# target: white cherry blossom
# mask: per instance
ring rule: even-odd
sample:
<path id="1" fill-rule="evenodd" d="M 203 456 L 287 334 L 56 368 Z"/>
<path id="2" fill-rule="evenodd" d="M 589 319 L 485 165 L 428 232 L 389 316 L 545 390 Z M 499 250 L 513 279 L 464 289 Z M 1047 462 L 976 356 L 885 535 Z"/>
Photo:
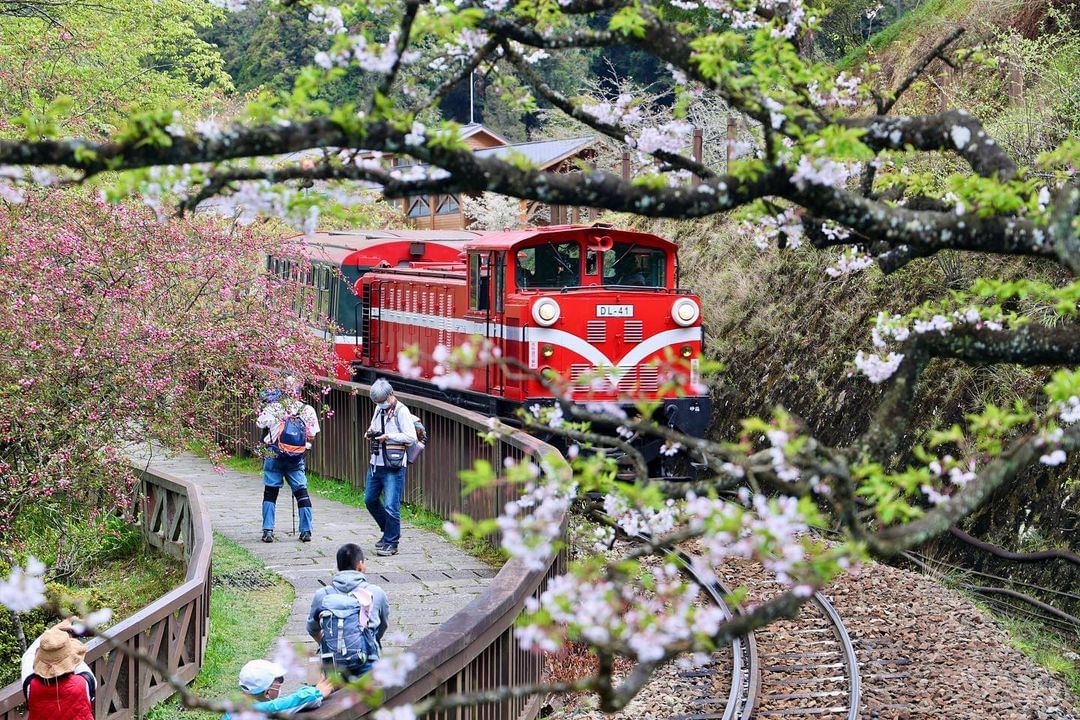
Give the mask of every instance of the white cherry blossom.
<path id="1" fill-rule="evenodd" d="M 903 354 L 892 352 L 883 357 L 878 354 L 866 354 L 860 350 L 857 354 L 855 360 L 856 367 L 874 384 L 880 384 L 892 376 L 896 371 L 904 358 Z"/>
<path id="2" fill-rule="evenodd" d="M 0 583 L 0 604 L 14 613 L 24 613 L 46 603 L 45 586 L 43 578 L 46 567 L 34 557 L 29 557 L 25 568 L 15 566 L 11 571 L 7 579 Z"/>

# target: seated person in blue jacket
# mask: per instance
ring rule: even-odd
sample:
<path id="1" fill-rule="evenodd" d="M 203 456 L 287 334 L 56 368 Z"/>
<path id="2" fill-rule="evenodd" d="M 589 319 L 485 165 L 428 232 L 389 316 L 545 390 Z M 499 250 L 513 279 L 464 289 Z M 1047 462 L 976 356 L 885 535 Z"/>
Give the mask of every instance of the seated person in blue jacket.
<path id="1" fill-rule="evenodd" d="M 260 659 L 248 662 L 241 670 L 239 676 L 239 684 L 244 693 L 253 696 L 257 700 L 249 709 L 259 712 L 292 715 L 300 711 L 319 707 L 324 699 L 334 690 L 330 681 L 324 677 L 315 686 L 305 685 L 290 694 L 281 696 L 280 691 L 285 679 L 285 670 L 280 664 Z M 230 720 L 230 715 L 226 714 L 222 720 Z"/>

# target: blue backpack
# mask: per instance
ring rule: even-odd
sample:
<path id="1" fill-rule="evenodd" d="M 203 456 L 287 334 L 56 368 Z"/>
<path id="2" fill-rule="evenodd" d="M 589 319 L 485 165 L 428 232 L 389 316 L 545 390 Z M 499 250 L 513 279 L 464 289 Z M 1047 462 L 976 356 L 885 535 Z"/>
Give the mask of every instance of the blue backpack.
<path id="1" fill-rule="evenodd" d="M 322 601 L 322 609 L 319 614 L 319 622 L 322 633 L 320 651 L 324 667 L 352 671 L 360 670 L 365 664 L 373 662 L 379 658 L 380 647 L 371 624 L 374 601 L 372 593 L 358 586 L 349 593 L 331 592 L 326 594 Z"/>
<path id="2" fill-rule="evenodd" d="M 293 458 L 303 457 L 306 451 L 307 433 L 306 423 L 299 415 L 291 414 L 282 419 L 278 424 L 277 433 L 277 440 L 271 445 L 271 449 L 280 457 Z"/>

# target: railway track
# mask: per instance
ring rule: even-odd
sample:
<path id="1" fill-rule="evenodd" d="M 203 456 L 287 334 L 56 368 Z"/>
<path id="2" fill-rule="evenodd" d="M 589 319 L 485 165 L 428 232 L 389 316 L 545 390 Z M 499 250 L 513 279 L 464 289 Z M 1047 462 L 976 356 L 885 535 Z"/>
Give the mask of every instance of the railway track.
<path id="1" fill-rule="evenodd" d="M 730 647 L 730 660 L 721 652 L 713 653 L 708 663 L 692 670 L 686 670 L 679 673 L 680 678 L 686 681 L 699 695 L 689 702 L 696 709 L 692 712 L 672 716 L 669 720 L 748 720 L 752 716 L 757 696 L 760 680 L 755 639 L 752 633 L 746 637 L 734 639 Z M 681 570 L 703 589 L 705 600 L 720 608 L 727 620 L 735 614 L 723 598 L 731 592 L 719 580 L 709 581 L 702 578 L 693 568 L 690 554 L 683 552 L 678 552 L 676 558 Z M 717 678 L 726 674 L 732 678 L 727 695 L 717 692 L 719 684 Z"/>
<path id="2" fill-rule="evenodd" d="M 856 720 L 859 716 L 861 687 L 859 670 L 851 640 L 843 623 L 830 602 L 820 593 L 816 593 L 793 620 L 778 620 L 755 632 L 761 676 L 761 689 L 753 718 L 827 718 L 833 720 Z"/>
<path id="3" fill-rule="evenodd" d="M 688 702 L 695 710 L 671 716 L 668 720 L 750 720 L 757 718 L 858 720 L 861 708 L 861 681 L 854 645 L 839 615 L 824 595 L 816 593 L 793 620 L 780 620 L 735 641 L 728 652 L 715 652 L 706 665 L 679 673 L 679 677 L 697 696 Z M 719 606 L 728 618 L 741 610 L 729 608 L 724 598 L 731 593 L 721 579 L 707 580 L 694 571 L 689 553 L 679 551 L 677 559 L 682 571 L 702 588 L 705 600 Z M 751 578 L 740 578 L 752 595 L 775 587 L 775 583 Z M 717 677 L 721 675 L 730 676 L 727 693 L 721 692 Z"/>

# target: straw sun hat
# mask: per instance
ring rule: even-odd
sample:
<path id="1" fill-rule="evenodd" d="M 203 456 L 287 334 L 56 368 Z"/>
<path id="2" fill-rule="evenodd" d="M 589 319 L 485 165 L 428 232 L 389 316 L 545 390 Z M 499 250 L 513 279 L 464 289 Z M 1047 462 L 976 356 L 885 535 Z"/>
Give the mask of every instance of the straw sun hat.
<path id="1" fill-rule="evenodd" d="M 73 671 L 84 659 L 86 652 L 86 645 L 59 628 L 48 629 L 42 636 L 33 665 L 33 672 L 44 679 L 50 679 Z"/>

